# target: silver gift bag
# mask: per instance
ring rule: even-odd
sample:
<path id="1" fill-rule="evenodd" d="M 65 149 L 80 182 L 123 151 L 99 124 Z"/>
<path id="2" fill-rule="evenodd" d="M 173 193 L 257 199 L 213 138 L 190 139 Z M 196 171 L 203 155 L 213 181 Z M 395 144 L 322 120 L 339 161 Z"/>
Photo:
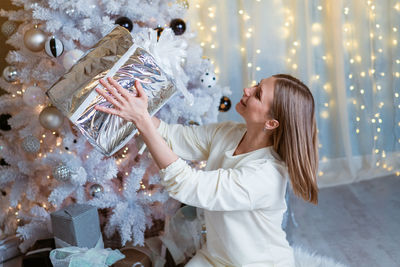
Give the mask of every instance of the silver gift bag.
<path id="1" fill-rule="evenodd" d="M 98 81 L 103 78 L 112 77 L 124 88 L 135 94 L 134 81 L 138 80 L 142 85 L 149 99 L 148 111 L 150 115 L 154 115 L 177 91 L 173 79 L 164 72 L 150 53 L 133 42 L 130 34 L 124 27 L 117 26 L 102 39 L 47 91 L 47 94 L 54 105 L 78 127 L 92 145 L 98 149 L 106 156 L 110 156 L 119 150 L 137 133 L 137 129 L 132 122 L 128 122 L 117 116 L 101 112 L 94 109 L 96 105 L 111 107 L 113 106 L 95 91 L 95 87 L 103 87 Z"/>

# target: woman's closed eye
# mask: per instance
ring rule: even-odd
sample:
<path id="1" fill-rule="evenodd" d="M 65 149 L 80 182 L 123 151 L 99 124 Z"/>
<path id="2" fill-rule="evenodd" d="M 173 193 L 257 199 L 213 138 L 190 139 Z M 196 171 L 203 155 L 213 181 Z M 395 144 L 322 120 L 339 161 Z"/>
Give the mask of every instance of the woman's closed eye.
<path id="1" fill-rule="evenodd" d="M 255 94 L 257 99 L 261 100 L 260 95 L 260 90 L 261 90 L 259 86 L 259 83 L 257 86 L 256 93 L 257 94 Z"/>

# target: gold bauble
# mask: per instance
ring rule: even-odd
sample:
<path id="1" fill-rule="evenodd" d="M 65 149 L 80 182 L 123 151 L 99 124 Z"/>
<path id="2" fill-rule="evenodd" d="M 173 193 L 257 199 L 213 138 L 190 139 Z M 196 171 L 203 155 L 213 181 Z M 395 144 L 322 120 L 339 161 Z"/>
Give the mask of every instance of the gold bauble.
<path id="1" fill-rule="evenodd" d="M 43 50 L 45 45 L 46 37 L 45 33 L 41 30 L 37 28 L 37 26 L 34 27 L 36 28 L 33 28 L 27 31 L 24 36 L 24 43 L 26 48 L 27 48 L 33 52 L 38 52 Z"/>
<path id="2" fill-rule="evenodd" d="M 64 120 L 64 117 L 62 113 L 56 108 L 52 106 L 51 106 L 44 108 L 41 112 L 39 116 L 39 121 L 42 126 L 43 127 L 50 130 L 55 130 L 59 128 L 62 124 Z"/>

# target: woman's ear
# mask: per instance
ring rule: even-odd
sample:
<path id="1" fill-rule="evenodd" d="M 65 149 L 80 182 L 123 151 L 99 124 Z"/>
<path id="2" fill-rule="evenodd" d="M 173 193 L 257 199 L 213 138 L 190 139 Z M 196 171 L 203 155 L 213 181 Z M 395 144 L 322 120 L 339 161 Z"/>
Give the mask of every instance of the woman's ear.
<path id="1" fill-rule="evenodd" d="M 279 127 L 279 122 L 277 120 L 273 119 L 269 120 L 268 119 L 265 123 L 264 128 L 270 130 L 272 130 L 278 127 Z"/>

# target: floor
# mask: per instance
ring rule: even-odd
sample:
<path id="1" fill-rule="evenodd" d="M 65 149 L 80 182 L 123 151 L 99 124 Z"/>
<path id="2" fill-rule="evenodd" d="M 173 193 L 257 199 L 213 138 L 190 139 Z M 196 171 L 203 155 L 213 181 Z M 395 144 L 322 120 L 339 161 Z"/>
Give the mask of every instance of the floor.
<path id="1" fill-rule="evenodd" d="M 342 186 L 321 189 L 319 195 L 319 204 L 315 206 L 290 196 L 290 211 L 294 213 L 293 219 L 289 219 L 287 225 L 288 240 L 293 245 L 300 245 L 321 255 L 326 256 L 349 266 L 388 267 L 400 266 L 400 177 L 390 176 Z M 21 259 L 17 258 L 2 264 L 0 262 L 0 267 L 21 267 Z"/>
<path id="2" fill-rule="evenodd" d="M 319 202 L 317 206 L 309 204 L 290 195 L 290 208 L 294 215 L 294 220 L 289 218 L 287 224 L 288 239 L 291 245 L 301 245 L 321 255 L 327 256 L 349 266 L 375 266 L 390 267 L 400 266 L 400 176 L 387 176 L 353 184 L 321 189 L 319 193 Z"/>

